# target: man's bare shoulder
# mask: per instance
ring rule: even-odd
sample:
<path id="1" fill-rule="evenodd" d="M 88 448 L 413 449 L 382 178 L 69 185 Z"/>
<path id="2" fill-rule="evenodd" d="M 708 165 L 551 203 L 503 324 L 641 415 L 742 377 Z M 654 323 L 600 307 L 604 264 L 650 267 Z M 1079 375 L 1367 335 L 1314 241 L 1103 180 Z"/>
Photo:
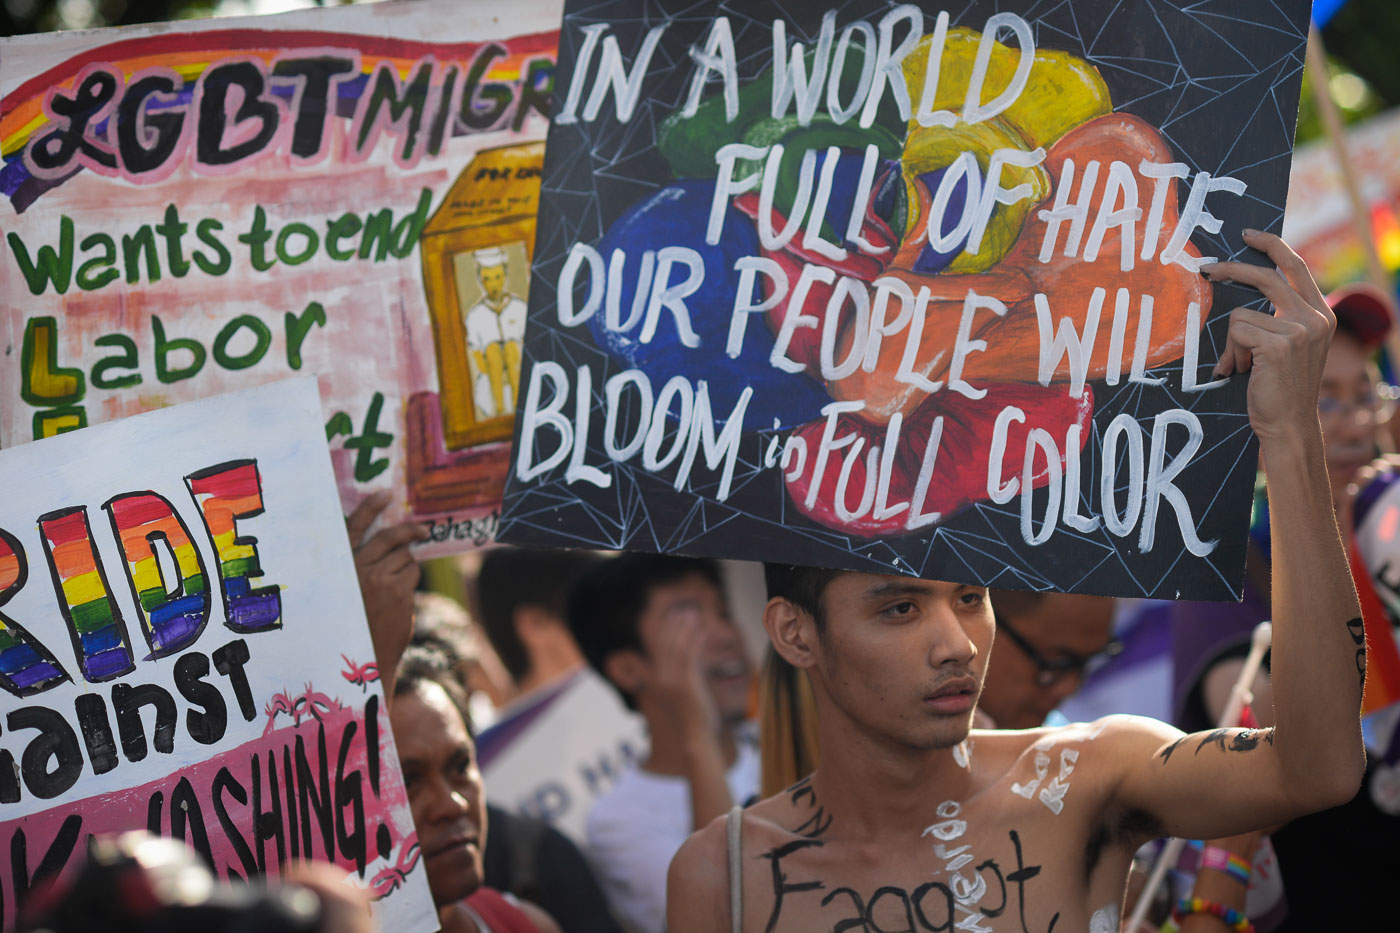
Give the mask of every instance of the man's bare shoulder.
<path id="1" fill-rule="evenodd" d="M 1119 752 L 1132 758 L 1143 748 L 1156 748 L 1164 741 L 1174 741 L 1184 735 L 1180 730 L 1168 724 L 1149 717 L 1125 714 L 1112 714 L 1091 721 L 1021 730 L 973 730 L 967 744 L 979 751 L 980 764 L 993 767 L 999 762 L 1012 763 L 1027 752 L 1046 749 L 1057 745 L 1091 743 L 1107 752 Z"/>
<path id="2" fill-rule="evenodd" d="M 726 817 L 719 817 L 690 836 L 672 859 L 667 876 L 667 925 L 671 931 L 722 929 L 729 918 L 720 906 L 728 904 L 728 857 L 726 833 Z"/>

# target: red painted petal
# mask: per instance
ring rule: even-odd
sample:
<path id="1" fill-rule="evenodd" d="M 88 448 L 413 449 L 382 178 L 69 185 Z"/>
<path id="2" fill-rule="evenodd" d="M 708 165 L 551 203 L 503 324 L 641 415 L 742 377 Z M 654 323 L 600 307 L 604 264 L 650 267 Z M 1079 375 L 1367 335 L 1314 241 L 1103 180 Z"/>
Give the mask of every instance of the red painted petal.
<path id="1" fill-rule="evenodd" d="M 990 388 L 979 401 L 944 393 L 929 397 L 902 425 L 890 472 L 884 514 L 880 514 L 878 482 L 881 456 L 871 451 L 886 444 L 887 426 L 871 424 L 857 415 L 839 415 L 831 440 L 842 447 L 830 452 L 822 465 L 818 492 L 808 505 L 826 420 L 810 423 L 793 434 L 805 443 L 805 455 L 784 464 L 787 491 L 800 512 L 827 527 L 863 537 L 908 535 L 914 495 L 928 442 L 938 416 L 944 418 L 932 476 L 919 511 L 924 515 L 935 512 L 946 517 L 970 502 L 988 498 L 987 483 L 990 448 L 997 418 L 1008 406 L 1022 410 L 1025 420 L 1008 424 L 1000 483 L 1022 476 L 1027 438 L 1033 428 L 1045 429 L 1062 448 L 1070 426 L 1079 424 L 1081 449 L 1089 436 L 1093 410 L 1092 388 L 1086 387 L 1081 397 L 1072 397 L 1061 387 L 1044 388 L 1037 385 L 1008 384 Z M 1037 458 L 1031 486 L 1041 487 L 1050 481 L 1050 466 Z M 848 473 L 843 487 L 845 515 L 836 506 L 843 468 Z M 1063 472 L 1067 452 L 1061 449 L 1060 466 Z"/>

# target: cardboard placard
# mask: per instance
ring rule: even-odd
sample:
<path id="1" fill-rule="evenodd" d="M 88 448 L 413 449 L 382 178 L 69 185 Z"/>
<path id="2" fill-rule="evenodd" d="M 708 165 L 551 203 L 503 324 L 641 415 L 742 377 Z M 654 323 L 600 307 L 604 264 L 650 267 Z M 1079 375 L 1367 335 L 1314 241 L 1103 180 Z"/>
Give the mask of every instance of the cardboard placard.
<path id="1" fill-rule="evenodd" d="M 143 828 L 184 840 L 209 861 L 220 879 L 277 873 L 301 858 L 333 862 L 373 896 L 385 928 L 434 930 L 438 923 L 427 887 L 323 434 L 316 380 L 303 377 L 116 421 L 0 452 L 0 478 L 9 492 L 0 503 L 0 847 L 5 927 L 12 925 L 17 899 L 36 872 L 77 867 L 88 835 Z"/>
<path id="2" fill-rule="evenodd" d="M 548 139 L 517 434 L 500 538 L 515 543 L 629 548 L 798 563 L 1023 588 L 1191 598 L 1238 598 L 1256 451 L 1245 413 L 1245 378 L 1211 382 L 1230 309 L 1260 298 L 1235 287 L 1213 286 L 1197 272 L 1207 257 L 1241 257 L 1241 228 L 1280 229 L 1309 4 L 970 2 L 952 10 L 864 3 L 839 7 L 654 3 L 641 15 L 628 3 L 570 1 L 561 31 L 559 101 Z"/>
<path id="3" fill-rule="evenodd" d="M 0 229 L 0 299 L 8 310 L 0 321 L 0 445 L 9 446 L 140 411 L 309 372 L 319 374 L 342 498 L 347 511 L 369 492 L 392 486 L 397 497 L 388 517 L 427 523 L 433 538 L 417 551 L 423 557 L 486 544 L 494 534 L 511 435 L 535 209 L 557 42 L 558 0 L 523 0 L 506 18 L 444 0 L 14 38 L 0 42 Z"/>

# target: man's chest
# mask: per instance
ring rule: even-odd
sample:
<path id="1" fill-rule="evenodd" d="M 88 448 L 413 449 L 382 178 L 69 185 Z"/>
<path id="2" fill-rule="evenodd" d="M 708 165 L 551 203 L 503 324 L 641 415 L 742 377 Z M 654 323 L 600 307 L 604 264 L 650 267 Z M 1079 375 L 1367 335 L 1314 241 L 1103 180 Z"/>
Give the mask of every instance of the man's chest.
<path id="1" fill-rule="evenodd" d="M 820 839 L 794 839 L 765 848 L 745 849 L 745 930 L 862 931 L 869 933 L 1018 930 L 1034 933 L 1063 927 L 1068 915 L 1081 916 L 1088 892 L 1079 859 L 1064 859 L 1062 849 L 1049 843 L 1040 829 L 986 828 L 973 832 L 952 808 L 945 808 L 946 817 L 922 829 L 910 830 L 916 842 L 901 841 L 886 846 L 849 847 Z"/>

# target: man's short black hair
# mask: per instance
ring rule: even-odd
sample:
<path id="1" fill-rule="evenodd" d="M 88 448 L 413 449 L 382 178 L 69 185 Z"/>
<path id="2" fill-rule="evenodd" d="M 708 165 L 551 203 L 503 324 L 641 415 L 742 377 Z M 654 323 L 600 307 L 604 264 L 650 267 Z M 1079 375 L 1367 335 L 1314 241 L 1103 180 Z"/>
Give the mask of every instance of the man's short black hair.
<path id="1" fill-rule="evenodd" d="M 639 630 L 641 619 L 653 589 L 695 575 L 703 577 L 723 594 L 724 588 L 717 562 L 707 559 L 640 553 L 627 553 L 600 563 L 579 579 L 568 601 L 566 617 L 579 647 L 591 666 L 606 678 L 605 662 L 614 653 L 630 650 L 644 653 Z M 635 697 L 615 685 L 629 709 L 637 709 Z"/>
<path id="2" fill-rule="evenodd" d="M 530 673 L 530 658 L 517 633 L 514 622 L 515 611 L 522 606 L 536 606 L 562 619 L 565 614 L 568 595 L 576 581 L 601 559 L 595 552 L 502 547 L 487 551 L 481 562 L 477 585 L 481 624 L 506 669 L 515 680 L 520 681 Z"/>
<path id="3" fill-rule="evenodd" d="M 782 598 L 812 616 L 819 632 L 825 629 L 825 620 L 822 604 L 822 598 L 825 588 L 843 571 L 776 563 L 765 563 L 764 570 L 768 599 Z"/>
<path id="4" fill-rule="evenodd" d="M 393 695 L 397 696 L 414 691 L 424 684 L 435 684 L 443 689 L 461 716 L 469 735 L 475 736 L 469 708 L 467 692 L 453 669 L 451 660 L 441 648 L 424 644 L 411 644 L 403 654 L 396 675 L 396 681 L 393 687 Z"/>

